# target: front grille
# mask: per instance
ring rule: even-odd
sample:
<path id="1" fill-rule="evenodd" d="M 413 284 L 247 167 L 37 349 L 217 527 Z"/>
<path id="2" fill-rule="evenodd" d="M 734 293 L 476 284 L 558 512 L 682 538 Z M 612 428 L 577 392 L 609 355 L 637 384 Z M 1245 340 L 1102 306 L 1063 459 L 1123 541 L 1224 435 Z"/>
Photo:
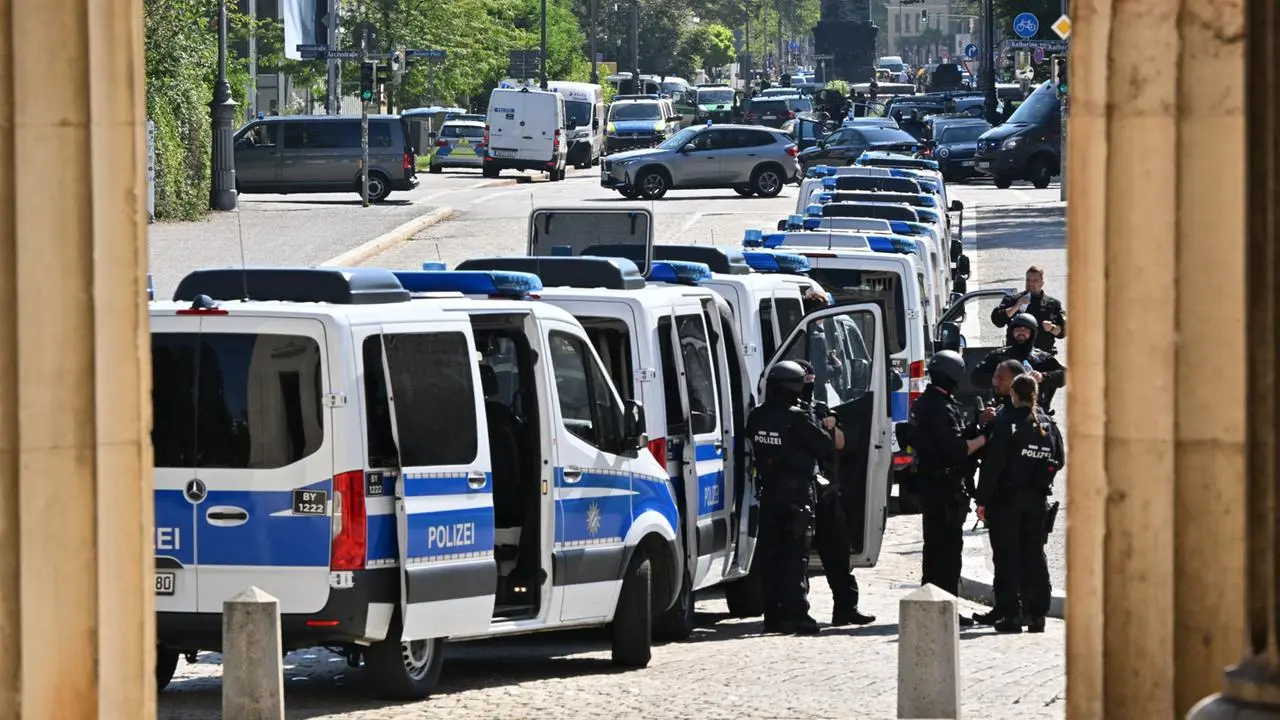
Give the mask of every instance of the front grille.
<path id="1" fill-rule="evenodd" d="M 990 140 L 979 140 L 977 146 L 978 153 L 991 151 L 997 148 L 998 144 L 996 141 Z"/>

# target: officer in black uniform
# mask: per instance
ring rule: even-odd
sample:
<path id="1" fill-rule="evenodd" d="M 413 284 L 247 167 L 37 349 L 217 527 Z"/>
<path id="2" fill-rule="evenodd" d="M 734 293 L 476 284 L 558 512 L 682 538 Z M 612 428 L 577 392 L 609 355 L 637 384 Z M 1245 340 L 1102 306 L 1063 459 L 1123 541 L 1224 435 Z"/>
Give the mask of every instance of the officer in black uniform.
<path id="1" fill-rule="evenodd" d="M 808 541 L 813 515 L 813 490 L 818 459 L 829 463 L 837 442 L 835 419 L 828 417 L 819 422 L 800 403 L 806 371 L 794 361 L 783 361 L 774 366 L 767 377 L 765 401 L 751 412 L 747 420 L 747 435 L 751 444 L 757 481 L 760 489 L 760 529 L 758 557 L 764 571 L 765 631 L 815 635 L 819 631 L 818 624 L 808 613 L 807 589 Z"/>
<path id="2" fill-rule="evenodd" d="M 1044 547 L 1047 540 L 1048 520 L 1047 498 L 1051 494 L 1053 481 L 1064 460 L 1062 439 L 1057 426 L 1036 404 L 1037 383 L 1030 375 L 1022 374 L 1012 382 L 1012 409 L 1001 413 L 990 432 L 990 441 L 985 449 L 975 499 L 987 517 L 995 569 L 994 585 L 995 607 L 989 614 L 974 616 L 978 622 L 993 625 L 999 633 L 1020 633 L 1025 622 L 1031 632 L 1043 632 L 1051 598 L 1051 589 Z"/>
<path id="3" fill-rule="evenodd" d="M 970 455 L 982 448 L 986 441 L 974 425 L 967 423 L 964 408 L 951 396 L 964 374 L 965 364 L 958 352 L 946 350 L 936 353 L 927 365 L 930 383 L 911 407 L 909 415 L 909 443 L 914 452 L 917 490 L 921 501 L 924 542 L 922 557 L 923 583 L 932 585 L 958 596 L 963 547 L 963 523 L 970 505 L 964 487 Z M 961 617 L 961 625 L 972 625 L 972 619 Z"/>
<path id="4" fill-rule="evenodd" d="M 1038 404 L 1046 412 L 1050 412 L 1056 391 L 1065 385 L 1066 369 L 1054 355 L 1034 347 L 1037 334 L 1037 320 L 1029 314 L 1023 313 L 1013 317 L 1009 324 L 1012 344 L 990 352 L 973 371 L 971 377 L 974 386 L 980 388 L 990 386 L 994 372 L 1000 363 L 1010 359 L 1022 362 L 1039 386 Z"/>
<path id="5" fill-rule="evenodd" d="M 1037 266 L 1031 266 L 1025 274 L 1025 288 L 1023 292 L 1005 297 L 991 313 L 991 320 L 996 327 L 1008 327 L 1006 340 L 1006 344 L 1013 344 L 1013 326 L 1011 321 L 1017 314 L 1028 313 L 1036 320 L 1036 329 L 1043 331 L 1035 339 L 1035 347 L 1048 352 L 1055 352 L 1056 341 L 1066 337 L 1066 313 L 1061 301 L 1044 293 L 1044 276 L 1043 269 Z"/>
<path id="6" fill-rule="evenodd" d="M 837 626 L 870 624 L 875 621 L 875 617 L 858 611 L 859 588 L 850 563 L 851 546 L 838 465 L 838 453 L 844 447 L 844 438 L 837 417 L 835 431 L 835 450 L 828 465 L 819 467 L 821 473 L 816 484 L 815 532 L 814 540 L 834 602 L 831 625 Z M 806 370 L 805 382 L 801 397 L 801 404 L 819 425 L 826 417 L 836 417 L 825 404 L 814 400 L 814 375 L 812 366 L 807 361 L 795 361 Z"/>

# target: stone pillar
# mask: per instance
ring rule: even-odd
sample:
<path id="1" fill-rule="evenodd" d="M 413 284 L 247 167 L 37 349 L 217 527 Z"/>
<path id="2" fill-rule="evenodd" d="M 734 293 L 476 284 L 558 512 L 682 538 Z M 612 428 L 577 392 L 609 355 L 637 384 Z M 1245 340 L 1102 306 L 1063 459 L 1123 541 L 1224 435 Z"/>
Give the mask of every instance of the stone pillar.
<path id="1" fill-rule="evenodd" d="M 1277 325 L 1280 289 L 1277 284 L 1278 254 L 1275 246 L 1280 220 L 1276 205 L 1280 185 L 1275 172 L 1280 159 L 1280 136 L 1275 127 L 1275 104 L 1280 98 L 1280 77 L 1276 64 L 1280 59 L 1280 10 L 1274 2 L 1255 0 L 1247 4 L 1246 64 L 1252 70 L 1245 136 L 1251 148 L 1246 162 L 1247 194 L 1247 306 L 1244 315 L 1250 341 L 1247 366 L 1247 414 L 1246 539 L 1244 552 L 1246 602 L 1240 605 L 1245 621 L 1244 646 L 1236 664 L 1225 671 L 1220 694 L 1207 698 L 1187 716 L 1196 720 L 1280 718 L 1280 535 L 1276 534 L 1280 523 L 1280 477 L 1276 459 L 1280 436 L 1277 427 L 1277 352 L 1280 347 L 1280 329 Z"/>
<path id="2" fill-rule="evenodd" d="M 1218 688 L 1221 665 L 1235 660 L 1243 626 L 1244 428 L 1245 388 L 1244 199 L 1243 4 L 1221 0 L 1129 0 L 1073 4 L 1070 135 L 1071 197 L 1068 211 L 1071 333 L 1070 373 L 1068 579 L 1068 716 L 1074 720 L 1163 718 L 1181 715 L 1201 696 Z"/>
<path id="3" fill-rule="evenodd" d="M 152 591 L 150 400 L 149 345 L 145 313 L 146 211 L 142 4 L 140 0 L 0 0 L 0 647 L 0 718 L 155 718 L 153 595 Z"/>

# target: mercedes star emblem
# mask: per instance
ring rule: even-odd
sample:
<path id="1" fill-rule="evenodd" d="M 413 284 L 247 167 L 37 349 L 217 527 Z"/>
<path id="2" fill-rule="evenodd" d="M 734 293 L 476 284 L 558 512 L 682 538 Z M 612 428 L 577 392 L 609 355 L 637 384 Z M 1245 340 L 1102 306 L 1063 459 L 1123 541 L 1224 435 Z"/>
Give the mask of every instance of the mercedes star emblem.
<path id="1" fill-rule="evenodd" d="M 190 502 L 198 503 L 206 497 L 207 493 L 207 489 L 204 483 L 198 479 L 192 479 L 187 484 L 185 488 L 185 495 Z"/>

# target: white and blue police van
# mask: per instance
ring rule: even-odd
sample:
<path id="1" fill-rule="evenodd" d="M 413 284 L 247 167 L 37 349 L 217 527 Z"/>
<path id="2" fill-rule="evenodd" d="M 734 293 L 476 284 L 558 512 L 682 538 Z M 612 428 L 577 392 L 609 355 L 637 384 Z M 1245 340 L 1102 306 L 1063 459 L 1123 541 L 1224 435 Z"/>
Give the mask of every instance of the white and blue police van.
<path id="1" fill-rule="evenodd" d="M 941 202 L 940 207 L 948 208 L 948 211 L 957 212 L 962 208 L 952 206 L 947 199 L 946 186 L 939 172 L 921 168 L 885 167 L 856 165 L 844 166 L 832 166 L 820 165 L 808 168 L 797 198 L 796 213 L 803 213 L 805 207 L 814 202 L 814 196 L 818 193 L 838 188 L 840 184 L 822 183 L 827 178 L 860 177 L 872 177 L 909 179 L 915 181 L 920 190 L 938 196 Z"/>
<path id="2" fill-rule="evenodd" d="M 857 235 L 808 231 L 765 234 L 749 229 L 744 238 L 744 247 L 754 250 L 779 251 L 803 255 L 810 265 L 808 276 L 822 285 L 837 306 L 865 302 L 877 303 L 883 310 L 890 375 L 890 411 L 894 422 L 905 422 L 911 405 L 927 385 L 926 363 L 932 352 L 932 337 L 924 302 L 927 291 L 923 271 L 916 257 L 902 248 L 897 251 L 872 250 L 869 239 L 862 245 Z M 895 436 L 889 442 L 893 455 L 893 470 L 906 469 L 911 459 L 899 448 Z"/>
<path id="3" fill-rule="evenodd" d="M 521 299 L 540 289 L 536 277 L 497 273 L 452 273 L 433 296 L 416 299 L 385 269 L 203 269 L 183 278 L 172 302 L 151 302 L 158 686 L 167 686 L 181 654 L 220 649 L 223 602 L 254 585 L 279 599 L 284 649 L 326 646 L 365 666 L 373 687 L 385 698 L 418 699 L 430 693 L 440 674 L 444 643 L 571 627 L 608 625 L 614 663 L 637 668 L 650 660 L 652 618 L 674 604 L 684 572 L 677 505 L 665 469 L 648 453 L 642 406 L 620 397 L 582 325 L 560 307 Z"/>

